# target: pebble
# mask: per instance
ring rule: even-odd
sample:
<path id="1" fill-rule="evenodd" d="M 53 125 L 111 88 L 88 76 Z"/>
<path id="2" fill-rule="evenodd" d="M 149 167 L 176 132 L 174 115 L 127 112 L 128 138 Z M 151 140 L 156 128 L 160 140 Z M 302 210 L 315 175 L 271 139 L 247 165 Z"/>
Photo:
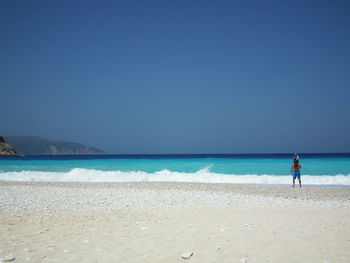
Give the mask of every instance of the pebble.
<path id="1" fill-rule="evenodd" d="M 240 263 L 247 263 L 248 261 L 247 257 L 244 257 L 240 259 Z"/>
<path id="2" fill-rule="evenodd" d="M 244 205 L 249 204 L 261 206 L 269 206 L 274 205 L 281 206 L 303 204 L 310 206 L 350 207 L 349 194 L 345 189 L 315 189 L 309 188 L 307 192 L 298 198 L 293 198 L 295 194 L 286 192 L 286 187 L 251 186 L 247 187 L 237 187 L 233 185 L 220 187 L 209 184 L 205 186 L 189 183 L 184 184 L 178 183 L 119 183 L 92 184 L 74 183 L 73 187 L 67 185 L 56 183 L 36 183 L 32 185 L 28 184 L 15 183 L 13 184 L 0 184 L 0 206 L 3 211 L 7 211 L 14 216 L 13 211 L 23 211 L 27 209 L 32 209 L 45 212 L 57 210 L 68 209 L 77 210 L 77 205 L 74 200 L 79 200 L 78 205 L 79 208 L 91 207 L 106 208 L 111 209 L 133 207 L 149 207 L 178 206 L 182 207 L 204 205 L 221 205 L 225 204 L 234 205 Z M 40 220 L 49 220 L 52 214 L 45 214 Z M 257 192 L 263 191 L 263 195 L 259 196 L 253 195 Z M 278 193 L 283 197 L 273 197 Z M 29 202 L 22 201 L 28 199 L 32 200 Z M 136 225 L 143 222 L 136 221 Z M 226 191 L 226 189 L 232 189 L 232 191 Z M 13 196 L 18 197 L 14 201 Z M 174 200 L 175 196 L 177 199 L 175 204 Z M 112 193 L 113 198 L 109 197 Z M 62 187 L 55 187 L 58 186 L 65 185 Z M 240 193 L 244 190 L 246 193 Z"/>
<path id="3" fill-rule="evenodd" d="M 14 254 L 9 254 L 5 256 L 1 258 L 0 257 L 0 262 L 11 262 L 15 260 L 16 258 Z"/>
<path id="4" fill-rule="evenodd" d="M 186 259 L 188 259 L 192 257 L 193 256 L 193 252 L 184 252 L 183 254 L 182 252 L 181 258 Z"/>

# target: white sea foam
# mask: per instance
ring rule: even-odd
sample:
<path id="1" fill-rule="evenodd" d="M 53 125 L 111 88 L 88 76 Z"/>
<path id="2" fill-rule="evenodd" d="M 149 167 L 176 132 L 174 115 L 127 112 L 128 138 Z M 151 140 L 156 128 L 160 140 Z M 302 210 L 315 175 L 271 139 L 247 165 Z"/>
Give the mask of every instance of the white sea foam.
<path id="1" fill-rule="evenodd" d="M 188 182 L 211 183 L 231 183 L 254 184 L 291 184 L 291 176 L 285 175 L 260 175 L 248 174 L 244 175 L 222 174 L 210 172 L 210 166 L 193 173 L 174 172 L 167 170 L 163 170 L 151 173 L 140 171 L 106 171 L 90 169 L 75 168 L 67 172 L 54 172 L 32 171 L 10 172 L 0 172 L 0 180 L 5 181 L 19 181 L 26 182 L 30 181 L 39 182 Z M 304 184 L 317 185 L 350 185 L 350 175 L 302 175 L 302 180 Z"/>

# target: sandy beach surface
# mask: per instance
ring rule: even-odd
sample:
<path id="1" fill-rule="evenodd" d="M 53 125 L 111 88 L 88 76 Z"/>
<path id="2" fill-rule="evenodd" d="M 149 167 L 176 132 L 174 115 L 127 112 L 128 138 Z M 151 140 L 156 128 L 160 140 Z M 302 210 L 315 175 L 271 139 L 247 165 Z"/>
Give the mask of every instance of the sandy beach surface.
<path id="1" fill-rule="evenodd" d="M 34 183 L 0 182 L 0 259 L 16 262 L 240 262 L 350 262 L 350 189 L 277 186 L 219 184 L 165 183 Z"/>

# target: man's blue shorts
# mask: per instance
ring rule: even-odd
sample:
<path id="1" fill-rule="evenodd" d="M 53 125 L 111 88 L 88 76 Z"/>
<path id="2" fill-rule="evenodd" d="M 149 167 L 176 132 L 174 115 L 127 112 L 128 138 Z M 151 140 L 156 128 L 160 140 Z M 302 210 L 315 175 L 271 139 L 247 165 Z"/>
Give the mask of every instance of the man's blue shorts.
<path id="1" fill-rule="evenodd" d="M 298 178 L 300 181 L 300 171 L 293 171 L 292 173 L 293 179 L 294 179 Z"/>

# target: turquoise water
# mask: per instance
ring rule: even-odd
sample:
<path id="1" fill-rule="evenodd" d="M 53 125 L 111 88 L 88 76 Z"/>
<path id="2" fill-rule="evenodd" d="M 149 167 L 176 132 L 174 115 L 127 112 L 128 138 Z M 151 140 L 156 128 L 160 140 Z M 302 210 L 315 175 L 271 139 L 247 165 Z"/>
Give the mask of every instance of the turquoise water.
<path id="1" fill-rule="evenodd" d="M 179 156 L 174 156 L 41 156 L 0 158 L 0 180 L 31 181 L 156 181 L 176 181 L 223 182 L 268 183 L 285 183 L 290 180 L 290 168 L 292 161 L 292 155 L 247 155 L 201 156 L 191 155 Z M 350 185 L 350 155 L 343 154 L 341 155 L 310 155 L 300 156 L 300 162 L 302 166 L 302 174 L 305 180 L 313 184 L 331 184 Z"/>
<path id="2" fill-rule="evenodd" d="M 153 159 L 138 158 L 126 159 L 122 158 L 114 159 L 60 159 L 56 160 L 48 159 L 35 159 L 31 160 L 23 159 L 0 159 L 0 172 L 23 171 L 67 172 L 74 168 L 79 168 L 92 169 L 106 171 L 142 171 L 152 173 L 166 169 L 175 172 L 193 173 L 199 170 L 209 167 L 211 172 L 225 174 L 231 174 L 242 175 L 246 174 L 269 175 L 290 175 L 291 158 L 265 158 L 260 158 L 161 158 Z M 346 175 L 350 175 L 350 157 L 337 157 L 339 158 L 330 157 L 320 158 L 314 157 L 301 159 L 300 160 L 302 167 L 303 174 L 314 175 L 337 175 L 341 174 Z"/>

